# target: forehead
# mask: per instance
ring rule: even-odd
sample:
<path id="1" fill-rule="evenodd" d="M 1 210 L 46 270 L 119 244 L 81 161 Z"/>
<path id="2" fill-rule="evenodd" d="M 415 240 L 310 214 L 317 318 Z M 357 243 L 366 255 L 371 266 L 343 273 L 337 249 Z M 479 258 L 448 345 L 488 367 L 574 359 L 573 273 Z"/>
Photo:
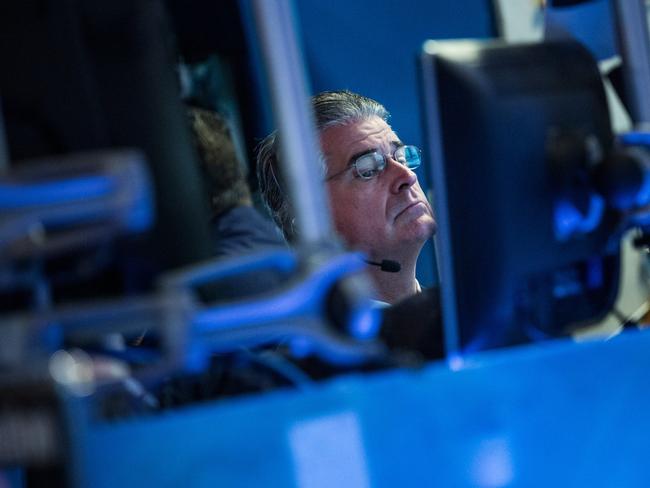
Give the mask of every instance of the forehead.
<path id="1" fill-rule="evenodd" d="M 387 148 L 392 143 L 399 141 L 398 137 L 387 123 L 379 117 L 372 118 L 354 122 L 341 126 L 331 127 L 322 132 L 320 138 L 322 151 L 330 167 L 338 167 L 345 166 L 353 155 L 369 149 Z"/>

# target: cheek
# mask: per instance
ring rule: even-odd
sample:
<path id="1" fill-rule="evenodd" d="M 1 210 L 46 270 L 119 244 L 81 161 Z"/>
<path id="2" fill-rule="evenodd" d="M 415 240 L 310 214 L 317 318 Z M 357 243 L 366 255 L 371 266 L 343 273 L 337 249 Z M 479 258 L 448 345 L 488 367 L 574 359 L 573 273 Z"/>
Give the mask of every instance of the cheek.
<path id="1" fill-rule="evenodd" d="M 355 213 L 351 209 L 355 208 L 355 200 L 348 195 L 341 193 L 332 192 L 330 195 L 330 206 L 333 220 L 337 229 L 340 233 L 342 227 L 348 227 Z"/>
<path id="2" fill-rule="evenodd" d="M 332 212 L 332 216 L 336 230 L 347 242 L 349 245 L 364 241 L 367 233 L 371 232 L 376 223 L 377 215 L 379 208 L 361 194 L 348 192 L 330 192 L 330 205 Z"/>

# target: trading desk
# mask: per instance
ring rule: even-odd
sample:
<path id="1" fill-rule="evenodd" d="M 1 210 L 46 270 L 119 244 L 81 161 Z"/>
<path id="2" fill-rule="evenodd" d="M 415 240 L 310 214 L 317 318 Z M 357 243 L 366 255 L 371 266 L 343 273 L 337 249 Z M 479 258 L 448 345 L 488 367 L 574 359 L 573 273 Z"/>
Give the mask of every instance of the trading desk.
<path id="1" fill-rule="evenodd" d="M 70 407 L 76 427 L 72 434 L 72 464 L 76 485 L 99 487 L 151 486 L 306 487 L 504 487 L 509 486 L 650 487 L 648 451 L 650 444 L 650 333 L 633 331 L 604 342 L 573 343 L 568 341 L 549 342 L 475 355 L 454 372 L 441 362 L 416 371 L 403 370 L 341 377 L 315 386 L 306 391 L 283 391 L 205 404 L 141 418 L 109 423 L 88 420 L 83 401 Z"/>

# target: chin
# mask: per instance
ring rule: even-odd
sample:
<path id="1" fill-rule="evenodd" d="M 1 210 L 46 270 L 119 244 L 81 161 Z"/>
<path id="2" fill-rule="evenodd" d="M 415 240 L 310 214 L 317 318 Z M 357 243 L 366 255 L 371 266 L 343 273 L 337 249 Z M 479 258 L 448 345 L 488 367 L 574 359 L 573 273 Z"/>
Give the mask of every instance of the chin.
<path id="1" fill-rule="evenodd" d="M 402 234 L 403 237 L 410 241 L 423 243 L 434 235 L 437 229 L 437 224 L 433 218 L 427 215 L 420 218 L 410 223 L 409 228 L 404 230 Z"/>

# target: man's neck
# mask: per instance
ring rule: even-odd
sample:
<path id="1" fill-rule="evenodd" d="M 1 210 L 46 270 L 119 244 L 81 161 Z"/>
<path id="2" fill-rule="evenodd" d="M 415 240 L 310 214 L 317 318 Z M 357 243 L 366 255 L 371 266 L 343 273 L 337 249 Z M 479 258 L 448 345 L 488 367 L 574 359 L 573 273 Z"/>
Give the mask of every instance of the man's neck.
<path id="1" fill-rule="evenodd" d="M 377 293 L 376 299 L 392 304 L 418 292 L 420 288 L 415 276 L 415 261 L 411 262 L 400 262 L 401 270 L 394 273 L 383 271 L 378 268 L 372 267 L 369 271 L 373 280 Z"/>

